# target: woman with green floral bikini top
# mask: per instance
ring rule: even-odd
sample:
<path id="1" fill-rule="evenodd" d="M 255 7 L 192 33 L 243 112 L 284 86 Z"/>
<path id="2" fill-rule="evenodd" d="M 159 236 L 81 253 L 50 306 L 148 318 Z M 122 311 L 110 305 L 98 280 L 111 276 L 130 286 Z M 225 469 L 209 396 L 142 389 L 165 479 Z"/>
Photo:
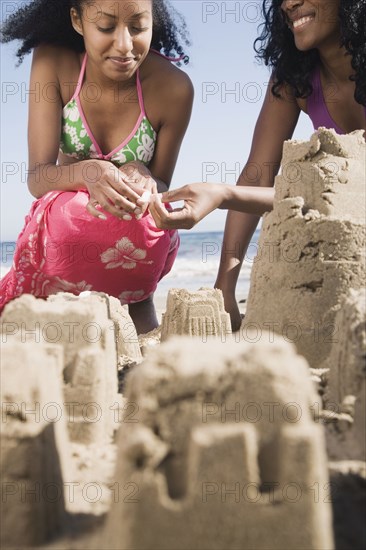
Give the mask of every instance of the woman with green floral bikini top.
<path id="1" fill-rule="evenodd" d="M 147 332 L 157 326 L 152 297 L 159 280 L 170 271 L 178 250 L 179 238 L 176 231 L 159 230 L 141 198 L 146 190 L 155 192 L 158 185 L 166 188 L 169 184 L 182 140 L 189 121 L 194 92 L 186 74 L 150 51 L 151 47 L 170 55 L 180 53 L 179 34 L 187 44 L 183 25 L 174 21 L 177 17 L 175 10 L 165 5 L 165 0 L 135 0 L 132 12 L 129 0 L 100 0 L 96 3 L 85 0 L 71 0 L 70 4 L 62 0 L 36 0 L 9 17 L 2 30 L 6 40 L 21 39 L 23 43 L 18 53 L 20 58 L 34 47 L 38 46 L 34 53 L 30 83 L 38 82 L 41 88 L 55 82 L 58 87 L 60 101 L 51 103 L 42 97 L 38 102 L 30 98 L 29 137 L 30 155 L 29 188 L 36 197 L 18 240 L 12 269 L 1 281 L 0 311 L 11 300 L 26 292 L 42 298 L 63 290 L 77 294 L 83 291 L 101 291 L 116 297 L 124 304 L 129 304 L 129 310 L 138 332 Z M 137 91 L 139 114 L 135 101 L 112 101 L 111 90 L 125 90 L 126 86 Z M 99 86 L 100 100 L 93 103 L 82 95 L 89 83 Z M 81 66 L 76 88 L 71 98 L 67 100 L 66 84 L 71 81 L 76 67 L 80 62 Z M 119 133 L 126 136 L 118 146 L 107 152 L 110 145 L 117 142 Z M 128 164 L 133 161 L 134 184 L 129 177 Z M 143 87 L 148 99 L 149 117 L 145 113 Z M 89 10 L 96 7 L 98 17 L 88 17 Z M 57 132 L 58 158 L 55 149 Z M 54 17 L 56 7 L 59 18 Z"/>

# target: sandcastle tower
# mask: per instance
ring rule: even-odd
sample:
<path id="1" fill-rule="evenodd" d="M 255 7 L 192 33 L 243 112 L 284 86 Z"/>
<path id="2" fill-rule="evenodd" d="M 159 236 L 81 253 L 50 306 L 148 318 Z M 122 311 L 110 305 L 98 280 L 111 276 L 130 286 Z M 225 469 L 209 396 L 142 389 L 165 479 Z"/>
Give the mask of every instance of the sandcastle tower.
<path id="1" fill-rule="evenodd" d="M 333 344 L 326 364 L 329 368 L 328 385 L 325 397 L 325 408 L 348 416 L 350 422 L 341 429 L 336 425 L 330 425 L 327 430 L 327 449 L 331 459 L 365 461 L 366 455 L 366 427 L 365 423 L 366 415 L 365 407 L 366 397 L 366 288 L 357 291 L 352 289 L 341 304 L 341 308 L 337 313 L 335 319 L 335 326 L 340 338 Z"/>
<path id="2" fill-rule="evenodd" d="M 333 343 L 342 338 L 334 319 L 350 289 L 358 289 L 366 285 L 365 257 L 366 233 L 365 223 L 366 211 L 366 146 L 362 131 L 339 137 L 334 131 L 320 128 L 308 142 L 288 141 L 284 145 L 281 175 L 276 178 L 276 191 L 274 209 L 264 217 L 257 258 L 253 267 L 246 315 L 241 330 L 254 326 L 260 331 L 274 332 L 295 343 L 299 352 L 307 358 L 311 367 L 321 367 L 325 365 Z"/>
<path id="3" fill-rule="evenodd" d="M 106 315 L 111 322 L 110 329 L 114 335 L 117 357 L 123 356 L 127 356 L 138 362 L 142 360 L 142 356 L 137 335 L 135 326 L 128 312 L 127 306 L 122 306 L 120 302 L 117 298 L 101 292 L 85 291 L 78 296 L 68 293 L 59 293 L 55 295 L 50 295 L 47 299 L 48 302 L 57 303 L 68 301 L 74 302 L 74 305 L 80 302 L 81 299 L 100 308 L 103 303 L 105 307 L 104 317 Z"/>
<path id="4" fill-rule="evenodd" d="M 24 295 L 8 304 L 5 308 L 1 320 L 2 341 L 26 343 L 33 342 L 36 346 L 45 343 L 60 345 L 63 351 L 63 394 L 65 406 L 68 416 L 68 427 L 71 440 L 82 443 L 100 443 L 110 440 L 118 426 L 115 422 L 114 408 L 118 405 L 117 386 L 117 354 L 122 344 L 116 341 L 116 323 L 110 314 L 110 308 L 104 295 L 92 295 L 79 298 L 69 294 L 61 294 L 42 301 L 30 295 Z"/>
<path id="5" fill-rule="evenodd" d="M 118 498 L 113 502 L 99 547 L 111 549 L 161 550 L 212 549 L 268 549 L 301 548 L 309 550 L 333 548 L 330 507 L 324 496 L 314 499 L 314 488 L 322 489 L 327 486 L 327 471 L 322 429 L 313 419 L 311 410 L 318 399 L 309 378 L 306 361 L 295 353 L 293 346 L 278 339 L 272 344 L 252 344 L 242 342 L 225 345 L 216 339 L 204 344 L 197 338 L 180 337 L 171 339 L 151 351 L 145 361 L 130 374 L 127 385 L 127 400 L 138 404 L 137 422 L 124 425 L 119 434 L 118 458 L 115 482 L 121 490 Z M 186 353 L 189 346 L 194 354 L 195 361 Z"/>
<path id="6" fill-rule="evenodd" d="M 1 406 L 2 410 L 1 429 L 1 547 L 21 548 L 39 545 L 45 542 L 49 536 L 60 530 L 65 519 L 65 483 L 73 480 L 73 474 L 69 441 L 62 395 L 62 350 L 59 346 L 38 344 L 25 344 L 19 343 L 3 343 L 1 353 Z"/>
<path id="7" fill-rule="evenodd" d="M 208 337 L 224 335 L 231 332 L 230 316 L 225 312 L 222 292 L 217 289 L 201 289 L 197 291 L 189 291 L 185 289 L 170 289 L 168 294 L 167 303 L 167 309 L 165 314 L 163 314 L 161 340 L 166 340 L 169 336 L 182 335 L 198 336 L 204 339 Z"/>
<path id="8" fill-rule="evenodd" d="M 357 291 L 352 289 L 341 304 L 341 307 L 337 313 L 334 325 L 339 336 L 337 340 L 333 345 L 327 363 L 330 370 L 329 388 L 327 399 L 340 404 L 348 396 L 352 395 L 357 397 L 359 394 L 366 376 L 366 287 Z"/>

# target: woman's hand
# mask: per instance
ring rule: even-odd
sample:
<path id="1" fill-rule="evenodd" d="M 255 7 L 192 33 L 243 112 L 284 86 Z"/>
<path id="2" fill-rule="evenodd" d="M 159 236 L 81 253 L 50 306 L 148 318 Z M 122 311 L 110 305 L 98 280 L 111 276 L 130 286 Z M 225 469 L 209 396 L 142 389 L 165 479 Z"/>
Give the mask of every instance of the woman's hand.
<path id="1" fill-rule="evenodd" d="M 157 181 L 152 176 L 150 171 L 144 164 L 139 161 L 132 161 L 120 167 L 119 169 L 123 176 L 123 180 L 127 185 L 131 185 L 135 191 L 137 187 L 137 192 L 142 194 L 137 201 L 137 207 L 134 212 L 136 219 L 141 219 L 149 205 L 150 199 L 152 194 L 156 194 L 158 192 Z"/>
<path id="2" fill-rule="evenodd" d="M 106 216 L 101 212 L 99 208 L 117 217 L 124 219 L 131 219 L 131 215 L 137 208 L 136 202 L 140 198 L 143 191 L 136 184 L 126 183 L 123 173 L 109 161 L 94 160 L 84 161 L 83 172 L 83 179 L 90 195 L 90 199 L 87 205 L 87 209 L 90 214 L 101 219 L 106 219 Z"/>
<path id="3" fill-rule="evenodd" d="M 150 204 L 149 209 L 156 223 L 157 227 L 165 229 L 190 229 L 211 212 L 222 205 L 225 195 L 226 189 L 226 185 L 203 183 L 190 184 L 178 189 L 166 192 L 161 195 L 153 195 Z M 169 211 L 165 207 L 163 203 L 168 202 L 173 202 L 183 200 L 184 204 L 182 208 Z"/>
<path id="4" fill-rule="evenodd" d="M 143 188 L 144 190 L 148 190 L 152 193 L 157 193 L 157 186 L 156 182 L 152 176 L 150 170 L 142 162 L 138 161 L 132 161 L 121 166 L 119 169 L 122 175 L 124 181 L 127 185 L 131 185 L 135 188 L 137 186 Z"/>

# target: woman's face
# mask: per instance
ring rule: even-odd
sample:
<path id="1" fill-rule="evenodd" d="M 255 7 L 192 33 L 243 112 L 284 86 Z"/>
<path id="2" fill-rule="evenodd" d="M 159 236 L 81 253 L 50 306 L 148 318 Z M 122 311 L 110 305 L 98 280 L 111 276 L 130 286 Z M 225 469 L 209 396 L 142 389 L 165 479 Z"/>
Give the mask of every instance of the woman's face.
<path id="1" fill-rule="evenodd" d="M 87 0 L 82 4 L 81 19 L 75 9 L 71 9 L 71 17 L 74 28 L 83 36 L 88 58 L 105 76 L 115 81 L 125 81 L 132 77 L 147 55 L 151 44 L 153 23 L 152 18 L 152 0 L 105 0 L 91 1 Z"/>
<path id="2" fill-rule="evenodd" d="M 289 27 L 293 33 L 296 46 L 300 51 L 306 51 L 310 49 L 323 47 L 336 41 L 339 43 L 340 31 L 339 12 L 340 0 L 284 0 L 281 4 L 281 8 L 286 18 Z"/>

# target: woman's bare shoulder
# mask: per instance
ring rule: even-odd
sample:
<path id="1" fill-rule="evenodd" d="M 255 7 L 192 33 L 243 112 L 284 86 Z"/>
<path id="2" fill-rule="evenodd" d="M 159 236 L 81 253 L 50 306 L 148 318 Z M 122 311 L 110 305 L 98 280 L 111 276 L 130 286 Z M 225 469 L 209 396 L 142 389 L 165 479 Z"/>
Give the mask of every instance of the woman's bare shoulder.
<path id="1" fill-rule="evenodd" d="M 193 95 L 193 86 L 190 78 L 186 72 L 173 64 L 163 57 L 152 52 L 150 52 L 146 61 L 146 76 L 151 82 L 151 84 L 154 88 L 159 89 L 159 96 L 167 99 L 172 96 L 175 97 L 189 97 Z"/>
<path id="2" fill-rule="evenodd" d="M 34 49 L 33 58 L 40 61 L 46 62 L 50 62 L 52 61 L 58 64 L 65 65 L 72 63 L 79 59 L 83 55 L 68 48 L 55 45 L 51 44 L 41 44 Z M 56 69 L 60 65 L 55 65 Z"/>
<path id="3" fill-rule="evenodd" d="M 33 70 L 37 72 L 39 79 L 49 83 L 53 82 L 58 83 L 58 87 L 64 104 L 72 97 L 78 78 L 80 71 L 82 60 L 84 54 L 76 52 L 72 50 L 54 45 L 43 44 L 35 48 L 33 55 Z"/>

